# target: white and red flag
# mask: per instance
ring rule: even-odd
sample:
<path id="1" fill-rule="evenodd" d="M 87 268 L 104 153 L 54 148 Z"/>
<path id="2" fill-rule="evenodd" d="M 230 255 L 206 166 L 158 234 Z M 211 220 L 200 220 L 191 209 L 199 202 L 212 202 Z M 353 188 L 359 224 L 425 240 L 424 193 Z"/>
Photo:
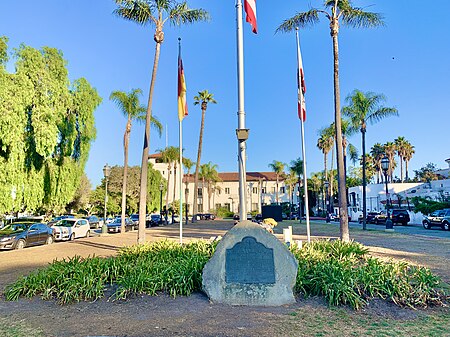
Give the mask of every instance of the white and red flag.
<path id="1" fill-rule="evenodd" d="M 302 58 L 300 49 L 300 45 L 298 42 L 298 56 L 297 54 L 298 60 L 297 80 L 298 84 L 298 117 L 304 122 L 306 119 L 306 106 L 305 99 L 306 87 L 305 83 L 303 67 L 302 62 Z"/>
<path id="2" fill-rule="evenodd" d="M 246 22 L 248 22 L 251 24 L 253 33 L 257 34 L 257 26 L 256 7 L 256 0 L 244 0 L 244 9 L 246 13 Z"/>

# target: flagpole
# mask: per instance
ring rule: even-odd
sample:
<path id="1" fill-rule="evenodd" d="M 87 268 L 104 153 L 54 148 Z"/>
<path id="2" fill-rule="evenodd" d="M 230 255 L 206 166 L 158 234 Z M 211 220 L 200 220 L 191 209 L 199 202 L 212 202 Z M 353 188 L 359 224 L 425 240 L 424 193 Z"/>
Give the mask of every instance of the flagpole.
<path id="1" fill-rule="evenodd" d="M 182 116 L 180 115 L 180 111 L 178 111 L 179 127 L 179 162 L 180 174 L 178 175 L 179 179 L 179 235 L 179 239 L 181 245 L 183 242 L 183 216 L 182 212 L 183 208 L 183 195 L 182 191 L 183 169 L 182 154 L 183 150 L 182 143 L 182 121 L 186 112 L 188 112 L 185 110 L 182 111 Z M 181 50 L 181 37 L 178 38 L 179 44 L 179 61 L 178 68 L 179 66 L 178 73 L 178 85 L 180 90 L 180 76 L 185 74 L 180 74 Z M 178 93 L 178 99 L 180 99 L 180 91 Z M 180 109 L 180 102 L 178 102 L 178 109 Z M 182 108 L 186 109 L 186 106 L 182 106 Z M 182 69 L 182 62 L 181 67 Z M 183 81 L 184 83 L 184 77 Z M 186 102 L 181 102 L 184 103 Z"/>
<path id="2" fill-rule="evenodd" d="M 179 155 L 179 166 L 180 170 L 179 179 L 179 205 L 180 203 L 179 212 L 179 219 L 180 240 L 180 244 L 184 243 L 183 242 L 183 211 L 182 213 L 183 205 L 182 183 L 183 175 L 182 152 L 183 147 L 182 146 L 182 122 L 180 119 L 179 124 L 179 150 L 180 148 Z"/>
<path id="3" fill-rule="evenodd" d="M 248 129 L 245 128 L 244 92 L 244 67 L 243 44 L 243 35 L 242 4 L 242 0 L 236 0 L 236 7 L 237 41 L 237 65 L 238 87 L 238 129 L 236 130 L 238 142 L 238 158 L 239 180 L 239 209 L 240 221 L 246 220 L 246 151 L 246 141 L 248 137 Z"/>
<path id="4" fill-rule="evenodd" d="M 301 80 L 299 77 L 298 81 L 299 85 L 299 100 L 301 105 L 300 110 L 302 115 L 300 119 L 301 123 L 301 137 L 302 151 L 303 173 L 303 182 L 305 194 L 305 210 L 306 220 L 307 238 L 308 244 L 311 240 L 310 235 L 310 226 L 309 211 L 308 192 L 307 179 L 306 158 L 305 143 L 304 132 L 303 99 L 303 95 L 300 91 L 302 90 L 301 85 Z M 300 77 L 300 69 L 302 69 L 301 60 L 300 44 L 299 40 L 298 27 L 296 29 L 297 55 L 298 67 L 299 72 L 298 76 Z"/>

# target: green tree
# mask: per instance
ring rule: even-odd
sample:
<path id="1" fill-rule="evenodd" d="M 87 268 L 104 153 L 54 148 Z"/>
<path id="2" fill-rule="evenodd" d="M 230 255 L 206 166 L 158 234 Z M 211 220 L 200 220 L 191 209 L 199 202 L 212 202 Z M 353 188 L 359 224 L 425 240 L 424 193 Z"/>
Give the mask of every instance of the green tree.
<path id="1" fill-rule="evenodd" d="M 8 47 L 7 49 L 8 38 L 5 36 L 0 36 L 0 65 L 4 65 L 8 60 Z"/>
<path id="2" fill-rule="evenodd" d="M 145 106 L 141 105 L 139 101 L 139 97 L 142 93 L 142 89 L 133 89 L 128 93 L 121 91 L 115 91 L 111 93 L 110 98 L 118 107 L 127 120 L 127 121 L 123 138 L 124 156 L 123 182 L 122 186 L 121 219 L 121 233 L 125 233 L 126 202 L 127 180 L 128 156 L 129 142 L 132 124 L 133 121 L 144 121 L 146 109 Z M 163 126 L 156 117 L 152 116 L 151 124 L 158 132 L 161 137 Z"/>
<path id="3" fill-rule="evenodd" d="M 89 200 L 91 192 L 91 185 L 89 180 L 85 173 L 82 174 L 79 185 L 77 189 L 73 200 L 66 205 L 66 210 L 68 213 L 72 213 L 72 211 L 79 213 L 84 213 L 90 215 L 90 207 Z"/>
<path id="4" fill-rule="evenodd" d="M 273 162 L 268 165 L 271 170 L 275 173 L 276 177 L 276 204 L 279 205 L 279 178 L 284 175 L 284 171 L 285 167 L 286 164 L 279 161 L 274 160 Z"/>
<path id="5" fill-rule="evenodd" d="M 383 181 L 382 169 L 381 164 L 381 160 L 384 156 L 384 147 L 381 143 L 377 143 L 372 146 L 372 147 L 370 151 L 370 154 L 372 158 L 373 164 L 375 168 L 377 176 L 377 184 L 378 184 Z M 366 166 L 368 166 L 367 165 L 367 161 L 366 162 Z M 368 168 L 366 167 L 366 172 Z M 380 179 L 381 176 L 381 181 Z"/>
<path id="6" fill-rule="evenodd" d="M 406 181 L 409 181 L 408 170 L 409 161 L 411 160 L 414 153 L 415 153 L 414 146 L 408 142 L 404 145 L 404 157 L 405 165 L 406 177 Z"/>
<path id="7" fill-rule="evenodd" d="M 418 170 L 414 170 L 415 174 L 415 178 L 417 181 L 424 182 L 429 182 L 433 180 L 438 180 L 438 176 L 435 172 L 437 169 L 437 165 L 433 163 L 427 163 L 426 165 Z"/>
<path id="8" fill-rule="evenodd" d="M 348 105 L 341 110 L 345 116 L 349 117 L 352 125 L 355 130 L 360 130 L 362 138 L 362 156 L 363 160 L 362 164 L 363 168 L 362 174 L 363 186 L 363 229 L 366 229 L 366 186 L 367 182 L 366 179 L 366 165 L 365 161 L 366 157 L 365 140 L 365 136 L 368 122 L 372 124 L 389 116 L 398 115 L 397 109 L 383 106 L 380 104 L 387 99 L 383 95 L 370 92 L 364 93 L 356 89 L 346 99 Z"/>
<path id="9" fill-rule="evenodd" d="M 345 25 L 356 28 L 367 27 L 375 27 L 383 25 L 382 16 L 377 13 L 363 11 L 361 8 L 353 7 L 350 0 L 323 0 L 323 9 L 312 8 L 308 11 L 298 13 L 293 17 L 284 21 L 278 28 L 277 31 L 286 32 L 294 31 L 298 27 L 305 27 L 319 22 L 319 14 L 323 14 L 328 19 L 333 45 L 334 75 L 334 100 L 337 158 L 339 197 L 340 219 L 340 236 L 342 241 L 349 241 L 350 239 L 348 227 L 347 204 L 342 143 L 340 95 L 339 76 L 339 59 L 338 44 L 339 20 Z"/>
<path id="10" fill-rule="evenodd" d="M 194 192 L 193 209 L 193 213 L 192 222 L 196 222 L 196 216 L 194 215 L 198 213 L 198 183 L 201 159 L 202 148 L 203 140 L 203 136 L 205 121 L 206 111 L 209 103 L 216 104 L 218 102 L 214 99 L 213 94 L 208 92 L 208 90 L 199 91 L 197 96 L 194 96 L 194 105 L 201 105 L 201 109 L 202 113 L 200 131 L 198 148 L 196 165 L 194 179 Z"/>
<path id="11" fill-rule="evenodd" d="M 15 73 L 8 73 L 2 66 L 0 69 L 0 213 L 24 211 L 37 212 L 63 212 L 67 204 L 73 200 L 81 179 L 88 156 L 91 142 L 95 139 L 96 133 L 94 118 L 94 111 L 101 101 L 97 92 L 83 77 L 70 83 L 63 53 L 53 48 L 45 47 L 40 50 L 22 45 L 14 52 L 15 66 Z M 6 43 L 7 39 L 1 38 L 2 43 Z M 5 50 L 6 46 L 1 46 L 0 50 Z"/>
<path id="12" fill-rule="evenodd" d="M 408 143 L 404 136 L 398 136 L 394 141 L 396 147 L 396 151 L 399 158 L 400 166 L 400 178 L 402 183 L 404 181 L 403 178 L 404 177 L 403 172 L 403 163 L 405 155 L 405 151 L 407 143 Z"/>
<path id="13" fill-rule="evenodd" d="M 175 200 L 176 194 L 176 163 L 179 158 L 179 153 L 180 149 L 178 147 L 170 146 L 164 149 L 159 149 L 158 151 L 161 155 L 162 162 L 167 164 L 168 174 L 167 186 L 166 201 L 165 200 L 166 209 L 168 209 L 169 203 L 169 196 L 170 186 L 172 167 L 174 167 L 174 171 L 175 179 L 174 177 L 173 196 L 173 200 Z"/>
<path id="14" fill-rule="evenodd" d="M 383 146 L 385 155 L 388 157 L 389 161 L 389 167 L 387 172 L 388 182 L 393 182 L 393 173 L 395 169 L 396 165 L 395 158 L 396 150 L 396 145 L 392 142 L 386 142 Z"/>
<path id="15" fill-rule="evenodd" d="M 142 26 L 149 25 L 155 27 L 153 38 L 156 44 L 154 60 L 147 107 L 143 151 L 141 165 L 141 185 L 139 201 L 139 224 L 138 243 L 145 243 L 145 226 L 146 208 L 145 210 L 147 192 L 146 188 L 149 147 L 150 141 L 150 129 L 152 110 L 152 105 L 153 95 L 159 61 L 161 44 L 164 42 L 164 34 L 163 29 L 164 25 L 167 21 L 171 24 L 178 26 L 208 19 L 208 13 L 202 9 L 190 9 L 186 1 L 180 2 L 173 0 L 115 0 L 117 7 L 114 12 L 118 16 L 126 20 L 132 21 Z"/>
<path id="16" fill-rule="evenodd" d="M 211 162 L 208 162 L 208 163 L 201 165 L 200 172 L 200 178 L 201 176 L 203 182 L 202 187 L 206 184 L 208 196 L 208 211 L 209 213 L 212 209 L 210 204 L 212 192 L 213 192 L 215 184 L 220 181 L 220 179 L 218 175 L 218 170 L 217 172 L 218 165 Z"/>

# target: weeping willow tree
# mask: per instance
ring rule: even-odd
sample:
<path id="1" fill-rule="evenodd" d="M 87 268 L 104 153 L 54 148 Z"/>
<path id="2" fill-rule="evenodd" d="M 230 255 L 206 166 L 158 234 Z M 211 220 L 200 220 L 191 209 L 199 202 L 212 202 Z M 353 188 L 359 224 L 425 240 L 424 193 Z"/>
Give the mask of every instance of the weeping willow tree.
<path id="1" fill-rule="evenodd" d="M 8 59 L 6 38 L 1 38 L 0 51 L 0 213 L 28 211 L 60 212 L 73 199 L 80 182 L 88 156 L 91 142 L 95 139 L 94 111 L 101 101 L 97 91 L 83 78 L 70 82 L 62 52 L 53 48 L 45 47 L 40 50 L 28 46 L 22 45 L 14 52 L 15 72 L 9 74 L 4 66 Z"/>

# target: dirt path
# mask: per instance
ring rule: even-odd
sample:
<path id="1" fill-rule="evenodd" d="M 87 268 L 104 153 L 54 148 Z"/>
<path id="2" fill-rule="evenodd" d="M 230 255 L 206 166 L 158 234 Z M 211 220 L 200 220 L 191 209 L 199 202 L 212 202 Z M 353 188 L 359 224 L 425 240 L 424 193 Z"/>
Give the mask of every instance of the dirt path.
<path id="1" fill-rule="evenodd" d="M 21 299 L 16 302 L 6 302 L 0 299 L 0 310 L 9 321 L 24 320 L 31 326 L 45 330 L 45 336 L 168 336 L 280 336 L 279 323 L 287 319 L 298 309 L 322 312 L 326 306 L 321 299 L 302 300 L 293 305 L 274 308 L 252 307 L 235 307 L 210 303 L 204 295 L 198 293 L 188 297 L 170 298 L 164 295 L 154 297 L 140 296 L 124 301 L 109 302 L 107 297 L 92 303 L 84 302 L 63 306 L 51 301 L 43 301 L 37 298 L 31 300 Z M 24 275 L 57 259 L 67 258 L 77 255 L 85 257 L 94 255 L 101 256 L 113 256 L 121 246 L 135 244 L 137 239 L 137 232 L 129 232 L 122 235 L 111 235 L 104 237 L 95 237 L 51 245 L 24 249 L 20 251 L 0 252 L 0 289 Z M 446 280 L 450 282 L 450 240 L 421 237 L 371 231 L 361 231 L 353 230 L 352 238 L 368 246 L 373 254 L 381 257 L 402 259 L 429 267 Z M 213 221 L 186 225 L 184 229 L 185 240 L 202 238 L 207 240 L 212 236 L 222 235 L 234 225 L 230 222 Z M 158 240 L 166 238 L 178 240 L 179 235 L 178 226 L 174 226 L 147 229 L 147 241 Z M 338 226 L 312 223 L 313 238 L 333 238 L 338 236 Z M 386 307 L 375 309 L 392 316 L 407 317 L 417 315 L 417 312 L 382 304 Z M 304 224 L 292 224 L 295 239 L 306 240 Z M 277 237 L 281 238 L 282 229 L 289 224 L 284 223 L 276 228 Z M 369 307 L 366 311 L 374 310 Z"/>

